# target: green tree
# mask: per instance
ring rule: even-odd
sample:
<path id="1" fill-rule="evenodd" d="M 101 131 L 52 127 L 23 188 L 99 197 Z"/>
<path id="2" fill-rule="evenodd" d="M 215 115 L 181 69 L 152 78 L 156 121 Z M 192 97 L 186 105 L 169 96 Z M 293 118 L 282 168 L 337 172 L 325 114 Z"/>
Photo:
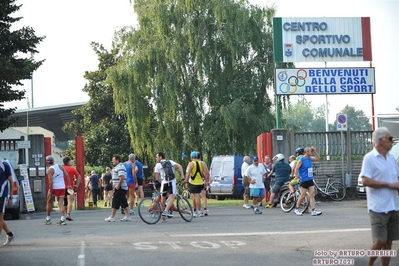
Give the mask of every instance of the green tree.
<path id="1" fill-rule="evenodd" d="M 85 78 L 89 81 L 82 90 L 88 93 L 90 99 L 88 103 L 73 111 L 73 113 L 81 118 L 66 124 L 63 129 L 66 130 L 70 129 L 74 131 L 75 135 L 84 136 L 85 156 L 86 163 L 92 166 L 107 166 L 111 165 L 111 159 L 113 154 L 120 154 L 123 158 L 127 159 L 129 153 L 133 152 L 130 136 L 127 129 L 125 114 L 116 114 L 113 98 L 113 88 L 104 82 L 107 76 L 106 70 L 116 64 L 118 49 L 114 49 L 110 52 L 106 51 L 103 46 L 96 43 L 92 43 L 92 47 L 98 57 L 99 63 L 98 70 L 85 73 Z M 73 143 L 70 147 L 63 155 L 68 155 L 75 159 Z"/>
<path id="2" fill-rule="evenodd" d="M 275 12 L 273 8 L 265 9 L 250 5 L 247 1 L 222 0 L 218 1 L 197 0 L 175 1 L 142 1 L 134 1 L 134 10 L 138 13 L 139 29 L 126 28 L 119 32 L 117 37 L 121 42 L 121 58 L 116 66 L 109 70 L 108 82 L 115 88 L 116 111 L 127 115 L 128 126 L 135 148 L 141 150 L 145 148 L 151 151 L 164 150 L 173 158 L 178 158 L 182 152 L 188 153 L 192 148 L 204 154 L 235 154 L 254 153 L 256 149 L 256 136 L 274 127 L 274 116 L 270 111 L 272 104 L 265 89 L 271 87 L 273 75 L 271 20 Z M 145 107 L 153 104 L 153 112 L 149 112 Z"/>
<path id="3" fill-rule="evenodd" d="M 305 96 L 301 96 L 296 103 L 288 106 L 288 107 L 282 110 L 282 119 L 283 117 L 282 125 L 288 129 L 292 129 L 293 131 L 302 132 L 312 131 L 313 127 L 314 115 L 313 110 L 312 112 L 311 102 L 304 97 Z M 321 130 L 316 130 L 319 131 Z"/>
<path id="4" fill-rule="evenodd" d="M 362 110 L 356 110 L 354 107 L 347 105 L 339 112 L 346 115 L 347 117 L 347 125 L 349 129 L 357 131 L 367 131 L 372 130 L 372 126 L 370 123 L 370 119 L 366 117 L 364 111 Z M 334 123 L 334 127 L 335 129 L 337 125 L 337 121 L 335 119 Z"/>
<path id="5" fill-rule="evenodd" d="M 4 0 L 0 2 L 0 130 L 1 132 L 10 127 L 14 120 L 8 118 L 15 112 L 16 108 L 4 108 L 4 102 L 10 102 L 24 99 L 25 91 L 21 90 L 13 89 L 12 86 L 22 86 L 21 80 L 30 79 L 32 74 L 44 61 L 35 61 L 31 55 L 37 53 L 36 46 L 46 37 L 37 37 L 34 30 L 30 27 L 24 27 L 15 31 L 11 31 L 12 24 L 22 19 L 21 17 L 12 17 L 11 14 L 18 11 L 22 5 L 15 5 L 16 0 Z"/>

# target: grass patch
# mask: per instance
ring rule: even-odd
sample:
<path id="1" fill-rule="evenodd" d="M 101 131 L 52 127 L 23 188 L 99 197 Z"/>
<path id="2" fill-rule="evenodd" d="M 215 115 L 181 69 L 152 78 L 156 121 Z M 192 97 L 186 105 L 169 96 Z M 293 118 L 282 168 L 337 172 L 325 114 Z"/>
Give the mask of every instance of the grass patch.
<path id="1" fill-rule="evenodd" d="M 208 200 L 208 207 L 228 206 L 242 206 L 244 202 L 243 201 L 242 199 L 231 199 L 227 198 L 223 200 L 209 199 Z M 97 203 L 97 207 L 89 207 L 89 203 L 87 202 L 85 202 L 85 206 L 84 210 L 96 210 L 111 209 L 111 207 L 104 207 L 104 201 L 102 200 L 98 200 Z M 55 203 L 54 208 L 54 209 L 58 209 L 58 207 Z M 136 205 L 133 209 L 137 209 Z M 192 203 L 191 199 L 190 202 L 191 203 Z"/>

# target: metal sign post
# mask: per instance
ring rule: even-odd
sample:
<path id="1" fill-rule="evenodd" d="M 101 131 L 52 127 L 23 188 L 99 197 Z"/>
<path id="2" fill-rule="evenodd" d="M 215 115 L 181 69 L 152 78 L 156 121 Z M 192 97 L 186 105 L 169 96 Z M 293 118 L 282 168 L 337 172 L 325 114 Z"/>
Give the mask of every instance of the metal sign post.
<path id="1" fill-rule="evenodd" d="M 343 131 L 346 131 L 347 129 L 347 115 L 345 114 L 337 114 L 337 130 L 341 131 L 341 152 L 342 170 L 342 181 L 345 185 L 346 184 L 345 180 L 344 169 L 344 136 Z"/>

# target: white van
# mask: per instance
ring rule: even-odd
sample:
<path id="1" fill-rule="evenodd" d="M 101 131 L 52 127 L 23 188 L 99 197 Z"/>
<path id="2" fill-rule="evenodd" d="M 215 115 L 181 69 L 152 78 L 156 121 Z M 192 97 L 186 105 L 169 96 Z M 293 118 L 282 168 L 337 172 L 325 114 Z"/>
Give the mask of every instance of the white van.
<path id="1" fill-rule="evenodd" d="M 243 161 L 244 156 L 228 155 L 221 155 L 217 156 L 214 156 L 210 167 L 210 190 L 208 191 L 208 195 L 217 199 L 221 200 L 227 197 L 243 198 L 244 190 L 242 183 L 241 168 Z"/>

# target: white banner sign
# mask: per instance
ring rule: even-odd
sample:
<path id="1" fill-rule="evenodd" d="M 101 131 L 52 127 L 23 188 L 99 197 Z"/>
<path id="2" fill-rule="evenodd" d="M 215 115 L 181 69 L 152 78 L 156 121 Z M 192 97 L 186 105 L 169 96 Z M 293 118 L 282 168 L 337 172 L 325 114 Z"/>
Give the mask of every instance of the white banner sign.
<path id="1" fill-rule="evenodd" d="M 339 94 L 372 94 L 376 93 L 374 68 L 303 68 L 299 69 L 275 69 L 275 84 L 276 94 L 281 95 L 289 94 L 294 95 L 302 95 Z"/>
<path id="2" fill-rule="evenodd" d="M 27 212 L 31 212 L 35 211 L 35 209 L 29 181 L 27 165 L 25 164 L 21 164 L 19 166 L 21 177 L 22 175 L 24 179 L 21 182 L 26 205 Z"/>

